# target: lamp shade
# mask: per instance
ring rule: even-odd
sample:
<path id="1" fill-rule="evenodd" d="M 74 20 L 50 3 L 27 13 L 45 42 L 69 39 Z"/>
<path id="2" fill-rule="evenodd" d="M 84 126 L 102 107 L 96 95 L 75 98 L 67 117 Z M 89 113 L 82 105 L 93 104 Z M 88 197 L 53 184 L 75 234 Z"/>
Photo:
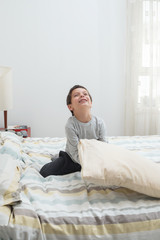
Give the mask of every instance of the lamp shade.
<path id="1" fill-rule="evenodd" d="M 0 110 L 4 111 L 8 110 L 12 108 L 12 69 L 9 67 L 0 66 Z"/>

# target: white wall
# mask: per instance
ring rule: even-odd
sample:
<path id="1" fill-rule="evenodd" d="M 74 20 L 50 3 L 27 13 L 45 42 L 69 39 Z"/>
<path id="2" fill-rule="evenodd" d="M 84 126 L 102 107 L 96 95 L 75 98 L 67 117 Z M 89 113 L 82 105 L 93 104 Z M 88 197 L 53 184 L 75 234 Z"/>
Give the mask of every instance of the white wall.
<path id="1" fill-rule="evenodd" d="M 70 88 L 75 84 L 80 84 L 86 86 L 89 90 L 93 99 L 93 107 L 92 112 L 105 120 L 108 131 L 108 135 L 124 135 L 124 105 L 125 71 L 125 61 L 126 5 L 125 0 L 18 0 L 0 0 L 0 65 L 9 66 L 13 68 L 14 105 L 13 109 L 8 112 L 8 125 L 21 124 L 26 124 L 31 126 L 33 137 L 43 137 L 47 136 L 56 137 L 62 137 L 65 135 L 64 126 L 70 113 L 66 106 L 66 96 Z M 1 111 L 0 118 L 0 127 L 3 127 L 3 116 Z"/>

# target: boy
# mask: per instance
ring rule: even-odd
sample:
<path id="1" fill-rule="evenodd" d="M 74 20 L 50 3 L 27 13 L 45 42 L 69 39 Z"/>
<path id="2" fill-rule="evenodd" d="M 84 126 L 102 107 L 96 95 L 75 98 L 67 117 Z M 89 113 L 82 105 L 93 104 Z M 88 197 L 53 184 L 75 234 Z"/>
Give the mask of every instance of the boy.
<path id="1" fill-rule="evenodd" d="M 80 139 L 96 139 L 101 141 L 105 141 L 105 124 L 101 119 L 91 115 L 92 99 L 91 95 L 85 87 L 79 85 L 75 85 L 75 86 L 71 88 L 68 94 L 67 99 L 67 105 L 73 116 L 68 119 L 65 127 L 66 137 L 67 139 L 65 152 L 61 151 L 60 150 L 59 157 L 52 162 L 45 164 L 40 171 L 41 175 L 44 177 L 51 175 L 62 175 L 72 173 L 81 170 L 78 153 L 78 144 Z"/>

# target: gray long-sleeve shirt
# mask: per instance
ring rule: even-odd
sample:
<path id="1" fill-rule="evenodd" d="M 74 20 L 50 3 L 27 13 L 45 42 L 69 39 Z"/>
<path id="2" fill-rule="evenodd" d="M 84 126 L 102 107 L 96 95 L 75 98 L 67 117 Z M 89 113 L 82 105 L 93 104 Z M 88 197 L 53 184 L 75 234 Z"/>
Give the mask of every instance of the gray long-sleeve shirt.
<path id="1" fill-rule="evenodd" d="M 106 133 L 106 129 L 104 121 L 102 119 L 95 116 L 92 116 L 92 118 L 89 122 L 85 123 L 81 122 L 78 120 L 77 120 L 75 116 L 73 116 L 68 119 L 68 120 L 65 127 L 66 137 L 67 137 L 66 148 L 65 150 L 74 162 L 76 162 L 80 163 L 78 153 L 78 144 L 80 139 L 94 139 L 102 141 L 106 141 L 106 137 L 105 139 Z"/>

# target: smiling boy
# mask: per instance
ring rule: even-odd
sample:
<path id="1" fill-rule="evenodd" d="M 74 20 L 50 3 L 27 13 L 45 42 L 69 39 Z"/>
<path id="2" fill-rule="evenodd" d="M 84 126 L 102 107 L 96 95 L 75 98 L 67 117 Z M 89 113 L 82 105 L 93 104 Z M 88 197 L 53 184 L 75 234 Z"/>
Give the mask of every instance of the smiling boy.
<path id="1" fill-rule="evenodd" d="M 80 171 L 81 169 L 78 153 L 78 144 L 81 139 L 94 139 L 102 141 L 106 141 L 105 137 L 106 133 L 105 128 L 105 124 L 103 120 L 91 114 L 92 98 L 90 94 L 86 88 L 80 85 L 74 85 L 70 90 L 68 94 L 66 102 L 68 107 L 72 114 L 72 115 L 68 120 L 65 127 L 66 137 L 67 139 L 65 152 L 61 151 L 60 150 L 59 157 L 52 162 L 48 163 L 42 167 L 40 171 L 41 175 L 45 177 L 52 175 L 61 175 L 68 174 L 73 172 Z"/>
<path id="2" fill-rule="evenodd" d="M 67 98 L 67 105 L 73 116 L 69 118 L 66 124 L 65 128 L 67 140 L 66 147 L 66 151 L 73 161 L 80 163 L 79 160 L 78 154 L 78 150 L 77 146 L 80 139 L 96 139 L 101 141 L 105 141 L 105 137 L 106 133 L 105 129 L 105 125 L 103 120 L 91 114 L 92 101 L 92 97 L 88 91 L 85 87 L 79 85 L 75 85 L 70 91 Z"/>

